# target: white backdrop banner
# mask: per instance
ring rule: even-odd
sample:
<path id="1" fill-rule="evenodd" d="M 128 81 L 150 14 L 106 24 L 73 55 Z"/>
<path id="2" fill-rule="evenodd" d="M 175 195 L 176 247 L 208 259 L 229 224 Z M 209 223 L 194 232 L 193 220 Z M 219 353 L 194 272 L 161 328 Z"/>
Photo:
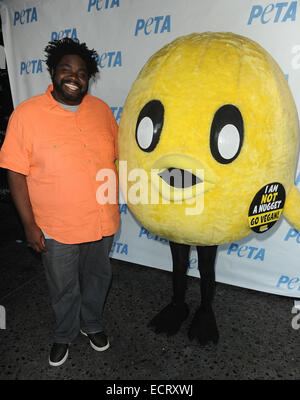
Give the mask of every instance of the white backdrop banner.
<path id="1" fill-rule="evenodd" d="M 78 39 L 97 51 L 101 76 L 90 85 L 90 93 L 101 98 L 109 104 L 116 119 L 119 123 L 123 105 L 132 84 L 141 68 L 151 55 L 167 43 L 179 36 L 194 32 L 215 31 L 228 31 L 243 35 L 256 41 L 272 55 L 281 67 L 291 88 L 299 113 L 300 109 L 300 11 L 298 1 L 252 0 L 29 0 L 2 0 L 0 4 L 5 50 L 14 106 L 34 95 L 44 92 L 51 79 L 45 66 L 43 51 L 49 41 L 66 37 Z M 298 256 L 300 252 L 300 234 L 284 218 L 264 235 L 253 234 L 240 241 L 219 246 L 216 262 L 216 278 L 219 282 L 286 296 L 300 297 L 300 272 Z M 172 271 L 171 256 L 167 240 L 153 235 L 137 222 L 125 204 L 120 204 L 121 227 L 115 239 L 111 253 L 112 258 Z M 196 249 L 192 248 L 188 273 L 199 278 Z M 295 184 L 300 188 L 300 173 L 298 168 L 295 175 Z"/>

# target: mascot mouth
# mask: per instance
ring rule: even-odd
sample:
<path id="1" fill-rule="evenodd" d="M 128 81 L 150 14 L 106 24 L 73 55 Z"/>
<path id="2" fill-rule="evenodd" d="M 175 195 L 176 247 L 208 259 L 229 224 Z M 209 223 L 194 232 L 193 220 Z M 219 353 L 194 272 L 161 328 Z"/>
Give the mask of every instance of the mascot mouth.
<path id="1" fill-rule="evenodd" d="M 208 168 L 203 166 L 204 165 L 190 156 L 179 154 L 170 154 L 162 157 L 155 162 L 152 167 L 157 173 L 152 174 L 152 179 L 151 181 L 153 185 L 163 198 L 169 201 L 180 202 L 197 197 L 215 186 L 216 178 L 215 174 Z"/>
<path id="2" fill-rule="evenodd" d="M 169 186 L 177 188 L 182 188 L 182 189 L 190 187 L 198 184 L 199 183 L 203 182 L 203 180 L 189 171 L 183 169 L 177 168 L 171 168 L 173 167 L 165 169 L 159 173 L 158 174 L 162 180 L 166 182 Z"/>

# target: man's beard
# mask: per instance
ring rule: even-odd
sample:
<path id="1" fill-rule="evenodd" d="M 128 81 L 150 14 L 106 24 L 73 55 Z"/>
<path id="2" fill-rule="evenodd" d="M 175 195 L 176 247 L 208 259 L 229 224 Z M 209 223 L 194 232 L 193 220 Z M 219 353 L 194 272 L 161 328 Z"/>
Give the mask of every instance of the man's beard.
<path id="1" fill-rule="evenodd" d="M 56 81 L 56 80 L 54 76 L 53 82 L 53 86 L 55 90 L 59 95 L 62 101 L 63 100 L 81 103 L 81 102 L 83 98 L 86 94 L 88 90 L 88 87 L 84 90 L 80 84 L 76 83 L 77 87 L 78 85 L 78 90 L 73 93 L 69 92 L 64 89 L 64 84 L 74 84 L 73 82 L 67 79 L 63 79 L 59 82 Z"/>

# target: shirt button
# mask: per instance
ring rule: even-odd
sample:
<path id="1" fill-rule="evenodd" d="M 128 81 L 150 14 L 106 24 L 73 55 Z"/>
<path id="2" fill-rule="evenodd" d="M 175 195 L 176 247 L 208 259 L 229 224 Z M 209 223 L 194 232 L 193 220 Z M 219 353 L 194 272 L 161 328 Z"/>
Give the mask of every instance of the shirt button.
<path id="1" fill-rule="evenodd" d="M 86 146 L 88 145 L 84 144 L 84 148 L 88 147 Z"/>
<path id="2" fill-rule="evenodd" d="M 91 160 L 88 160 L 88 163 L 91 163 Z"/>

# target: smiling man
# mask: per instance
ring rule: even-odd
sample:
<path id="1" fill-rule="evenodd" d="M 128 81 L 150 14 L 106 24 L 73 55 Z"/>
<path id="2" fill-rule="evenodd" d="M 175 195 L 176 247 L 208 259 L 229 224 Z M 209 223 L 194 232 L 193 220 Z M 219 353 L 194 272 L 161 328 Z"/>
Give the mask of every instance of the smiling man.
<path id="1" fill-rule="evenodd" d="M 52 94 L 55 99 L 59 102 L 70 105 L 76 105 L 80 104 L 83 98 L 87 94 L 89 76 L 85 62 L 79 55 L 66 55 L 62 57 L 55 70 L 52 67 L 50 71 L 53 83 L 53 89 Z M 73 70 L 75 75 L 73 77 Z"/>
<path id="2" fill-rule="evenodd" d="M 79 332 L 88 337 L 91 346 L 98 351 L 105 351 L 110 345 L 102 324 L 102 315 L 112 276 L 109 254 L 114 235 L 119 228 L 119 212 L 117 199 L 106 204 L 98 204 L 96 194 L 99 184 L 96 180 L 97 173 L 102 169 L 111 169 L 116 177 L 110 184 L 114 185 L 117 179 L 115 164 L 117 157 L 117 125 L 109 106 L 101 100 L 87 93 L 89 81 L 98 71 L 95 51 L 88 49 L 85 43 L 80 43 L 66 38 L 59 41 L 50 42 L 46 48 L 46 62 L 52 81 L 45 93 L 26 100 L 17 107 L 10 118 L 5 140 L 0 152 L 0 167 L 8 169 L 8 177 L 11 193 L 23 223 L 28 243 L 33 249 L 42 254 L 54 315 L 54 337 L 49 359 L 50 366 L 61 366 L 68 357 L 69 346 L 75 339 Z M 115 186 L 111 191 L 117 195 L 118 191 Z"/>

